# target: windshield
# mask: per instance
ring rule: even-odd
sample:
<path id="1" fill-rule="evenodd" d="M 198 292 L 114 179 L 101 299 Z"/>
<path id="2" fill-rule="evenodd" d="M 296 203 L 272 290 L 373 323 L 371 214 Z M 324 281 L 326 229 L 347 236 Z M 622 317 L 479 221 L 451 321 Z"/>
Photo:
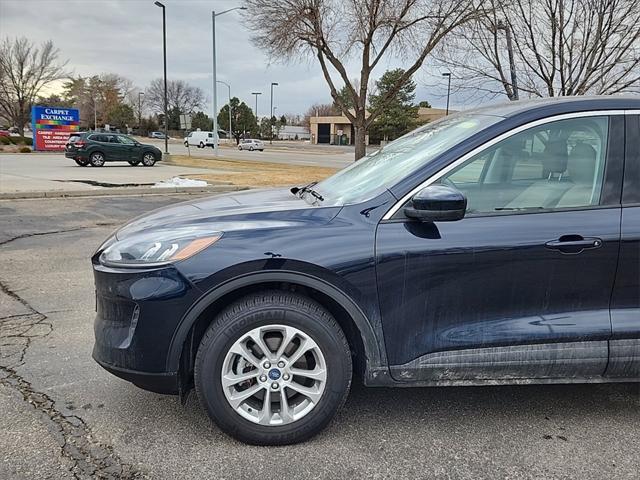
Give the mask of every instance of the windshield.
<path id="1" fill-rule="evenodd" d="M 360 202 L 370 199 L 396 184 L 403 178 L 434 160 L 440 154 L 491 125 L 503 119 L 497 116 L 473 114 L 457 114 L 427 124 L 401 137 L 312 187 L 324 198 L 323 205 L 343 205 Z"/>

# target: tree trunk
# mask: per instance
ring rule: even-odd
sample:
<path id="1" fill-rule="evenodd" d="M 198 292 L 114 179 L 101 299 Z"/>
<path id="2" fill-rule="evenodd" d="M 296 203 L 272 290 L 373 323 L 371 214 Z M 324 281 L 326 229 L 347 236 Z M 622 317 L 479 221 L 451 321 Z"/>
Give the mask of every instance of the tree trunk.
<path id="1" fill-rule="evenodd" d="M 354 130 L 355 158 L 356 161 L 365 156 L 366 154 L 366 128 L 362 125 L 357 124 L 361 122 L 357 122 L 354 126 Z"/>
<path id="2" fill-rule="evenodd" d="M 18 130 L 19 135 L 24 138 L 24 130 L 26 122 L 26 118 L 27 116 L 25 110 L 25 106 L 23 101 L 19 101 L 18 104 L 19 111 L 18 113 L 18 117 L 16 122 L 16 126 Z M 33 132 L 35 142 L 35 131 L 34 134 Z"/>

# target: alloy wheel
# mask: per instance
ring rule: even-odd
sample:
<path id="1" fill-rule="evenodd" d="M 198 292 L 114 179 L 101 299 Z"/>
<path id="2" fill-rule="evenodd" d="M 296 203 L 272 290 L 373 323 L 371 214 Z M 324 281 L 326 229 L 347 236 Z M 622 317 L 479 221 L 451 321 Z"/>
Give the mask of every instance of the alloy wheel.
<path id="1" fill-rule="evenodd" d="M 105 161 L 104 157 L 102 153 L 93 153 L 90 158 L 90 163 L 94 166 L 103 166 L 105 162 Z"/>
<path id="2" fill-rule="evenodd" d="M 144 166 L 152 166 L 154 165 L 156 160 L 154 155 L 150 153 L 146 153 L 143 157 L 143 158 L 142 162 Z"/>
<path id="3" fill-rule="evenodd" d="M 231 407 L 240 415 L 251 422 L 267 426 L 286 425 L 303 418 L 316 406 L 322 397 L 327 379 L 327 369 L 324 355 L 315 341 L 308 335 L 296 328 L 284 325 L 269 325 L 256 328 L 241 336 L 231 347 L 225 357 L 222 368 L 221 378 L 224 394 Z"/>

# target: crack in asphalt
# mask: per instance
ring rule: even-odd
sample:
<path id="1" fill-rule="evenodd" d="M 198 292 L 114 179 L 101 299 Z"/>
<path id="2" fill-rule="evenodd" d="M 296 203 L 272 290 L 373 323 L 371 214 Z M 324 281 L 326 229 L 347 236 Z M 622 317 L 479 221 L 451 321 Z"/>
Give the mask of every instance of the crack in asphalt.
<path id="1" fill-rule="evenodd" d="M 45 315 L 35 309 L 25 300 L 0 281 L 0 292 L 24 306 L 29 313 L 0 317 L 0 384 L 18 391 L 24 400 L 39 412 L 61 448 L 61 455 L 72 462 L 70 472 L 78 479 L 92 478 L 111 479 L 126 479 L 143 478 L 145 475 L 120 459 L 111 446 L 104 444 L 95 439 L 90 428 L 83 419 L 75 415 L 65 414 L 56 407 L 56 402 L 45 393 L 37 391 L 32 384 L 18 373 L 17 368 L 24 365 L 25 355 L 33 339 L 46 337 L 53 331 L 53 327 Z"/>
<path id="2" fill-rule="evenodd" d="M 72 232 L 81 230 L 92 227 L 74 227 L 74 228 L 62 230 L 42 232 L 28 233 L 19 235 L 0 242 L 0 246 L 2 246 L 12 242 L 16 240 L 37 236 L 41 236 L 54 234 L 58 234 Z"/>

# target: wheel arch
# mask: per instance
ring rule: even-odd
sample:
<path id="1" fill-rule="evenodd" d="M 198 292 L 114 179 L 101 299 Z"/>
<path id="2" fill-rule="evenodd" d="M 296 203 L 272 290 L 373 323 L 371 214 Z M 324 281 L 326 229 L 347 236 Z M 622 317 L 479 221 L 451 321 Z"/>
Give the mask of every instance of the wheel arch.
<path id="1" fill-rule="evenodd" d="M 299 292 L 317 301 L 327 309 L 336 319 L 347 337 L 354 356 L 354 366 L 367 384 L 369 378 L 378 376 L 381 369 L 387 370 L 386 354 L 382 342 L 371 323 L 362 310 L 351 297 L 329 282 L 314 276 L 296 272 L 264 271 L 244 275 L 232 279 L 203 295 L 189 310 L 184 316 L 174 334 L 169 350 L 166 367 L 167 371 L 179 372 L 181 391 L 189 390 L 192 379 L 194 358 L 201 339 L 217 313 L 234 300 L 256 291 L 274 288 Z"/>

